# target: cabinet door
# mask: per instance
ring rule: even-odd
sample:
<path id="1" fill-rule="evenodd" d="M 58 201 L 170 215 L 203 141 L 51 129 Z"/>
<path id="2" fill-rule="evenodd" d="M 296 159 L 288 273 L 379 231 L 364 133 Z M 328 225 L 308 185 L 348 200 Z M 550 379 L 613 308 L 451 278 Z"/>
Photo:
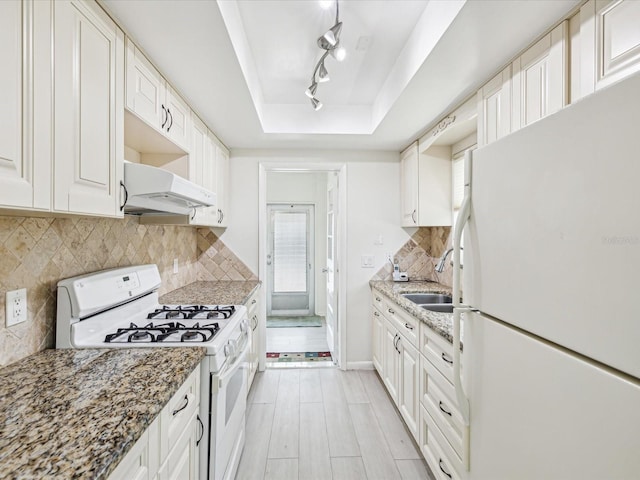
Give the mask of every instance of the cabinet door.
<path id="1" fill-rule="evenodd" d="M 149 480 L 150 471 L 149 470 L 149 453 L 148 433 L 146 430 L 116 467 L 114 471 L 109 475 L 108 480 Z"/>
<path id="2" fill-rule="evenodd" d="M 165 91 L 164 80 L 160 74 L 131 41 L 127 38 L 126 81 L 126 108 L 134 113 L 151 126 L 159 130 L 164 128 L 168 120 L 165 104 Z"/>
<path id="3" fill-rule="evenodd" d="M 0 2 L 0 62 L 4 69 L 4 74 L 0 76 L 0 166 L 0 207 L 35 208 L 50 209 L 50 147 L 45 146 L 44 155 L 36 156 L 37 144 L 47 138 L 50 127 L 34 132 L 36 117 L 40 121 L 50 122 L 50 112 L 39 111 L 40 106 L 50 105 L 50 83 L 46 75 L 40 78 L 34 76 L 41 73 L 33 63 L 35 56 L 40 53 L 40 45 L 37 41 L 41 36 L 46 41 L 46 34 L 50 34 L 50 28 L 46 20 L 40 21 L 41 14 L 34 19 L 34 11 L 47 13 L 46 6 L 29 1 L 10 0 Z M 38 97 L 41 102 L 37 107 L 33 104 L 34 98 L 34 79 L 45 88 Z M 45 58 L 43 72 L 50 72 L 50 49 L 49 58 Z M 43 29 L 35 32 L 35 27 Z M 46 46 L 50 47 L 50 39 Z"/>
<path id="4" fill-rule="evenodd" d="M 168 84 L 166 87 L 166 96 L 165 107 L 167 110 L 168 119 L 164 128 L 167 135 L 172 141 L 189 153 L 190 149 L 191 111 L 189 107 Z"/>
<path id="5" fill-rule="evenodd" d="M 401 171 L 401 189 L 402 211 L 402 226 L 407 227 L 418 226 L 418 220 L 418 165 L 419 159 L 417 142 L 401 153 L 401 161 L 400 165 Z"/>
<path id="6" fill-rule="evenodd" d="M 162 476 L 169 480 L 194 480 L 198 479 L 199 466 L 198 447 L 196 443 L 201 432 L 196 412 L 191 418 L 188 426 L 175 444 L 167 459 L 166 467 L 162 471 L 167 473 Z"/>
<path id="7" fill-rule="evenodd" d="M 398 403 L 399 377 L 400 355 L 396 346 L 396 342 L 399 336 L 395 328 L 388 321 L 384 321 L 384 338 L 383 342 L 384 346 L 383 358 L 384 362 L 383 367 L 383 379 L 389 393 L 396 404 Z"/>
<path id="8" fill-rule="evenodd" d="M 568 55 L 567 44 L 568 22 L 565 21 L 530 48 L 514 61 L 512 86 L 513 90 L 512 103 L 513 120 L 512 129 L 514 131 L 561 109 L 566 105 L 568 94 Z"/>
<path id="9" fill-rule="evenodd" d="M 372 327 L 372 356 L 375 369 L 382 375 L 383 367 L 383 354 L 384 326 L 383 318 L 380 312 L 373 306 Z"/>
<path id="10" fill-rule="evenodd" d="M 511 66 L 509 66 L 495 77 L 479 90 L 477 95 L 478 107 L 478 148 L 496 140 L 511 132 Z"/>
<path id="11" fill-rule="evenodd" d="M 215 147 L 210 132 L 203 123 L 195 116 L 192 123 L 192 147 L 190 155 L 190 176 L 192 171 L 195 173 L 191 180 L 209 190 L 215 192 L 216 186 L 216 164 Z M 195 214 L 190 219 L 190 224 L 204 226 L 218 226 L 219 213 L 217 204 L 220 197 L 216 194 L 216 205 L 211 207 L 197 208 Z M 195 164 L 192 169 L 192 156 Z"/>
<path id="12" fill-rule="evenodd" d="M 189 180 L 208 189 L 204 176 L 205 151 L 208 139 L 208 128 L 196 117 L 192 118 L 191 139 L 191 148 L 189 154 Z"/>
<path id="13" fill-rule="evenodd" d="M 123 216 L 119 209 L 120 193 L 123 166 L 124 64 L 124 35 L 104 12 L 96 5 L 77 0 L 63 0 L 54 2 L 54 80 L 55 90 L 54 211 L 115 216 Z"/>
<path id="14" fill-rule="evenodd" d="M 417 349 L 412 346 L 402 335 L 396 345 L 400 351 L 400 383 L 398 405 L 401 413 L 410 431 L 416 440 L 418 439 L 419 407 L 420 358 Z"/>
<path id="15" fill-rule="evenodd" d="M 228 213 L 229 207 L 228 203 L 229 195 L 229 155 L 227 150 L 217 144 L 215 145 L 216 155 L 216 187 L 215 189 L 218 207 L 218 219 L 217 226 L 222 227 L 228 227 Z"/>
<path id="16" fill-rule="evenodd" d="M 581 75 L 580 82 L 582 97 L 623 78 L 640 69 L 640 2 L 633 0 L 590 0 L 581 8 L 580 15 Z"/>

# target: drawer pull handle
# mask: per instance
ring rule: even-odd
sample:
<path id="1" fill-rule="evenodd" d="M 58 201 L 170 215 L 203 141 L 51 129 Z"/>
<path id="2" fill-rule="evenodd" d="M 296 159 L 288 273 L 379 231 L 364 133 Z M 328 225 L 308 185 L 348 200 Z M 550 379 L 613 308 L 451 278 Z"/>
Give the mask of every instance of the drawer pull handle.
<path id="1" fill-rule="evenodd" d="M 257 300 L 255 299 L 253 299 L 251 303 L 252 305 L 257 303 Z"/>
<path id="2" fill-rule="evenodd" d="M 442 359 L 446 362 L 450 364 L 453 364 L 453 360 L 444 352 L 442 354 Z"/>
<path id="3" fill-rule="evenodd" d="M 172 412 L 173 417 L 174 416 L 177 415 L 180 411 L 184 410 L 188 405 L 189 402 L 188 395 L 185 395 L 184 399 L 185 401 L 184 405 L 177 409 Z"/>
<path id="4" fill-rule="evenodd" d="M 374 316 L 378 317 L 381 315 L 377 312 L 374 312 Z"/>
<path id="5" fill-rule="evenodd" d="M 452 413 L 444 408 L 443 409 L 443 405 L 442 401 L 439 401 L 439 407 L 442 412 L 450 416 L 451 418 L 452 414 Z"/>
<path id="6" fill-rule="evenodd" d="M 395 314 L 395 311 L 390 308 L 389 307 L 388 312 L 393 315 Z"/>
<path id="7" fill-rule="evenodd" d="M 439 459 L 439 467 L 442 472 L 446 475 L 448 476 L 446 477 L 452 478 L 452 475 L 445 470 L 442 465 L 443 463 L 442 459 Z"/>
<path id="8" fill-rule="evenodd" d="M 410 325 L 407 323 L 404 324 L 405 328 L 406 328 L 410 330 L 414 330 L 414 327 Z"/>
<path id="9" fill-rule="evenodd" d="M 380 302 L 381 300 L 381 298 L 377 296 L 375 297 L 376 301 Z"/>
<path id="10" fill-rule="evenodd" d="M 196 442 L 196 446 L 198 446 L 202 439 L 204 434 L 204 426 L 202 421 L 200 418 L 199 413 L 196 418 L 200 426 L 201 430 L 201 432 L 197 441 Z"/>

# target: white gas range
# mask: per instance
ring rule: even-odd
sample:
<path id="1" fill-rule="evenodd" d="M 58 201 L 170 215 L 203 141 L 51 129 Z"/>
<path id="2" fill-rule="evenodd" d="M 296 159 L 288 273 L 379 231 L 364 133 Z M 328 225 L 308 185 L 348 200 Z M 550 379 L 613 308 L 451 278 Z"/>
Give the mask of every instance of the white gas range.
<path id="1" fill-rule="evenodd" d="M 158 291 L 161 279 L 156 265 L 141 265 L 108 270 L 63 280 L 58 283 L 56 348 L 194 347 L 205 347 L 206 355 L 202 363 L 200 414 L 203 421 L 203 438 L 208 441 L 200 441 L 200 477 L 204 480 L 234 479 L 244 444 L 245 434 L 246 389 L 247 381 L 246 357 L 249 349 L 247 311 L 244 305 L 161 305 L 158 301 Z"/>

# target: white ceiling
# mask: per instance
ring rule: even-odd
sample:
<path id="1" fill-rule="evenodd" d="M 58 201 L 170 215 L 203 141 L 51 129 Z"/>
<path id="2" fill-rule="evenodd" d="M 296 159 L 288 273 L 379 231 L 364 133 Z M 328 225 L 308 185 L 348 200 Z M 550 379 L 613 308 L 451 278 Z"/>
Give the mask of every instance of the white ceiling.
<path id="1" fill-rule="evenodd" d="M 577 5 L 581 0 L 341 0 L 340 19 L 344 22 L 340 41 L 347 51 L 347 57 L 341 64 L 331 57 L 326 62 L 332 81 L 320 84 L 316 95 L 326 105 L 319 112 L 314 111 L 304 93 L 310 81 L 312 71 L 322 52 L 316 45 L 316 39 L 333 24 L 336 9 L 322 10 L 316 0 L 218 0 L 100 0 L 106 8 L 225 144 L 232 148 L 307 148 L 400 150 L 472 93 L 520 51 Z M 370 47 L 364 52 L 355 49 L 360 37 L 369 37 Z"/>

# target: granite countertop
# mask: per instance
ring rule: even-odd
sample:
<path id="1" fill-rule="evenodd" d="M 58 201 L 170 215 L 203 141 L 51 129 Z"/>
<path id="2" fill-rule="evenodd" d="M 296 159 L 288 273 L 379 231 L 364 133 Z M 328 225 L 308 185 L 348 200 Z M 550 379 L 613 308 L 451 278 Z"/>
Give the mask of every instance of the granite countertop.
<path id="1" fill-rule="evenodd" d="M 402 296 L 403 293 L 438 293 L 451 295 L 453 290 L 449 287 L 435 282 L 421 281 L 398 282 L 388 281 L 370 281 L 370 286 L 391 299 L 399 306 L 412 315 L 420 320 L 437 333 L 451 343 L 453 343 L 453 314 L 449 313 L 437 312 L 429 311 L 422 308 Z"/>
<path id="2" fill-rule="evenodd" d="M 104 479 L 113 470 L 203 358 L 206 350 L 200 347 L 182 348 L 72 349 L 46 350 L 0 369 L 0 478 Z"/>
<path id="3" fill-rule="evenodd" d="M 192 304 L 197 303 L 203 305 L 238 305 L 245 304 L 253 293 L 260 285 L 260 281 L 255 280 L 251 281 L 201 281 L 192 283 L 161 296 L 159 300 L 161 304 Z"/>

